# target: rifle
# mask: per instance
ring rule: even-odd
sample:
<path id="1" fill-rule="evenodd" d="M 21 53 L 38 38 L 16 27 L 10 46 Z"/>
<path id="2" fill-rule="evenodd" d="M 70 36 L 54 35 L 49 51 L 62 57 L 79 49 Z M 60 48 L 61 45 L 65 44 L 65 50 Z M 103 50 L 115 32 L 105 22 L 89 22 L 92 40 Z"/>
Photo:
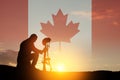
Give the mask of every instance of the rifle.
<path id="1" fill-rule="evenodd" d="M 50 71 L 52 71 L 52 67 L 50 62 L 51 58 L 49 56 L 48 50 L 50 47 L 50 43 L 51 39 L 49 38 L 45 38 L 42 40 L 42 44 L 45 46 L 43 50 L 44 50 L 43 54 L 44 52 L 43 62 L 42 60 L 43 66 L 43 71 L 46 71 L 46 64 L 49 65 L 50 69 Z"/>

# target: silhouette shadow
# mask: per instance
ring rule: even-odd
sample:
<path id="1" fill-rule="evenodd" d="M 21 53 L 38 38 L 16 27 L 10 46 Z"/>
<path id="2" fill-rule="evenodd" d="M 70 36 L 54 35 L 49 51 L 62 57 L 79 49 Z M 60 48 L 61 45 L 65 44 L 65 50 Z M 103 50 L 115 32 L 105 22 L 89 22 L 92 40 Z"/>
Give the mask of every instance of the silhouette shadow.
<path id="1" fill-rule="evenodd" d="M 42 50 L 38 50 L 40 49 L 35 48 L 34 43 L 37 39 L 37 35 L 36 34 L 32 34 L 29 38 L 25 40 L 21 43 L 19 52 L 18 53 L 17 62 L 17 66 L 15 67 L 10 66 L 6 65 L 0 65 L 0 80 L 120 80 L 119 74 L 120 74 L 119 70 L 118 72 L 106 71 L 101 71 L 85 72 L 54 72 L 46 71 L 46 64 L 49 64 L 50 65 L 50 69 L 51 71 L 50 59 L 48 55 L 47 57 L 48 53 L 49 43 L 51 40 L 50 38 L 44 38 L 42 42 L 43 46 L 44 44 L 44 49 Z M 35 68 L 35 66 L 37 62 L 39 54 L 44 54 L 43 57 L 44 55 L 43 66 L 43 70 L 41 71 Z"/>

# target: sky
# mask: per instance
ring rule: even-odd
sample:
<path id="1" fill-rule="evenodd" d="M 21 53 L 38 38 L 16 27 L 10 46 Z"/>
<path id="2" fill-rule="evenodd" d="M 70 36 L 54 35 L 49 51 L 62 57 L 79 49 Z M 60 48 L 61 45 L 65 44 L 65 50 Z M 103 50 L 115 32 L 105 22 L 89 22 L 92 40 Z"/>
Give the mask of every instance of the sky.
<path id="1" fill-rule="evenodd" d="M 16 65 L 17 52 L 19 49 L 19 44 L 20 44 L 22 40 L 26 39 L 30 34 L 35 33 L 38 35 L 38 39 L 35 44 L 36 48 L 43 49 L 44 47 L 41 43 L 42 39 L 48 36 L 39 31 L 43 29 L 40 23 L 47 23 L 47 21 L 51 21 L 50 22 L 53 26 L 54 24 L 52 17 L 53 14 L 56 15 L 60 9 L 64 15 L 68 14 L 66 25 L 70 23 L 71 19 L 74 23 L 79 23 L 78 30 L 80 30 L 79 32 L 70 39 L 70 43 L 65 42 L 61 42 L 61 52 L 59 49 L 59 42 L 51 42 L 49 51 L 49 55 L 51 58 L 51 62 L 53 69 L 53 71 L 57 71 L 57 65 L 64 65 L 64 71 L 82 71 L 103 70 L 119 70 L 120 64 L 119 65 L 120 58 L 119 60 L 120 52 L 120 17 L 119 19 L 120 13 L 119 5 L 120 1 L 118 0 L 106 0 L 72 0 L 68 1 L 62 0 L 10 0 L 12 1 L 6 0 L 0 0 L 0 11 L 1 9 L 0 18 L 0 39 L 0 64 L 3 64 Z M 42 65 L 41 62 L 43 57 L 41 54 L 38 61 L 37 68 L 42 69 Z M 63 35 L 62 31 L 61 32 Z"/>

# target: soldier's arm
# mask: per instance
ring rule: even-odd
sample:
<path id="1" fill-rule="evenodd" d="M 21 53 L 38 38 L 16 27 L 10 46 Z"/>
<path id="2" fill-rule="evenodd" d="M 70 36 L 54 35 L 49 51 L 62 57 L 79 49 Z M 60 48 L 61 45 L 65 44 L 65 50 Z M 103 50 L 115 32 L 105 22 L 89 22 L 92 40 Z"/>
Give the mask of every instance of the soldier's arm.
<path id="1" fill-rule="evenodd" d="M 38 49 L 37 49 L 33 44 L 32 49 L 35 53 L 38 53 L 42 54 L 44 52 L 42 50 Z"/>

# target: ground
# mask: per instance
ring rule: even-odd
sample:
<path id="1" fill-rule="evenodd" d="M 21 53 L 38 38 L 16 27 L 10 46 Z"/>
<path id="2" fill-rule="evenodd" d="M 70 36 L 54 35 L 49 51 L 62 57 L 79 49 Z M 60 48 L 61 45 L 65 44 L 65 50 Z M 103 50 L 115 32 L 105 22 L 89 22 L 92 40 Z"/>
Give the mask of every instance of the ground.
<path id="1" fill-rule="evenodd" d="M 88 72 L 90 71 L 86 72 L 44 72 L 37 69 L 30 69 L 23 71 L 25 70 L 17 71 L 17 68 L 15 67 L 4 65 L 0 65 L 0 80 L 120 80 L 119 73 L 120 75 L 120 71 L 113 72 L 111 71 L 98 71 Z"/>

